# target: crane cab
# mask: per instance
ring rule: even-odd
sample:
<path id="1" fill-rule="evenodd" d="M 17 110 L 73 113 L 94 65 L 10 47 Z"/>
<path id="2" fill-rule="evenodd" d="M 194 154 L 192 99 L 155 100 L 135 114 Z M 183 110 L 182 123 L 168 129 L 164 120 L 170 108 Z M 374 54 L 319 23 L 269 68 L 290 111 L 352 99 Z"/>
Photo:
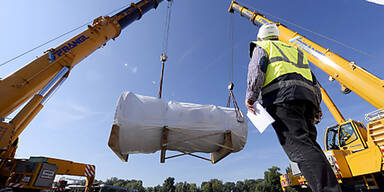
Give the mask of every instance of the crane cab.
<path id="1" fill-rule="evenodd" d="M 325 144 L 326 150 L 324 152 L 340 182 L 342 178 L 349 178 L 359 176 L 363 176 L 367 174 L 381 172 L 381 163 L 382 155 L 380 149 L 373 143 L 370 135 L 367 135 L 367 130 L 363 124 L 359 122 L 351 120 L 327 128 L 325 139 Z"/>
<path id="2" fill-rule="evenodd" d="M 343 150 L 349 153 L 354 153 L 363 150 L 367 148 L 367 140 L 366 129 L 364 125 L 359 122 L 351 120 L 327 128 L 326 135 L 325 143 L 326 151 L 333 150 Z"/>
<path id="3" fill-rule="evenodd" d="M 353 120 L 349 120 L 333 126 L 327 128 L 325 138 L 325 148 L 326 148 L 324 152 L 327 158 L 330 163 L 335 174 L 337 178 L 341 181 L 341 178 L 351 178 L 353 174 L 350 165 L 348 157 L 352 154 L 357 152 L 362 151 L 368 148 L 367 141 L 366 130 L 365 126 L 361 123 Z"/>

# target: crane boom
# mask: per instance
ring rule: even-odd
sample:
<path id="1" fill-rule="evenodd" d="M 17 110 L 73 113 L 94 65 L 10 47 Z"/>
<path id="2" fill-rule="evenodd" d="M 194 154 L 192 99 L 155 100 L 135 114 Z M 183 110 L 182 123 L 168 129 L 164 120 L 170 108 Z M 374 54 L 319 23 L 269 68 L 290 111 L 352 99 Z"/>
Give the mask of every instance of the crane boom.
<path id="1" fill-rule="evenodd" d="M 121 30 L 134 21 L 140 19 L 142 15 L 152 8 L 156 8 L 159 3 L 164 0 L 142 0 L 136 4 L 132 2 L 131 6 L 112 16 L 100 17 L 94 20 L 93 24 L 88 26 L 88 29 L 84 31 L 57 47 L 48 51 L 43 55 L 0 81 L 0 117 L 6 117 L 36 93 L 44 88 L 54 77 L 57 74 L 65 67 L 66 67 L 70 70 L 78 63 L 93 52 L 107 43 L 111 39 L 113 39 L 120 35 Z"/>
<path id="2" fill-rule="evenodd" d="M 320 84 L 321 96 L 322 94 L 322 99 L 331 113 L 335 119 L 337 123 L 341 124 L 341 123 L 345 122 L 345 119 L 328 94 L 322 86 Z"/>
<path id="3" fill-rule="evenodd" d="M 96 50 L 106 44 L 109 40 L 114 39 L 120 35 L 120 31 L 136 20 L 138 20 L 147 12 L 153 8 L 157 8 L 158 4 L 165 0 L 142 0 L 137 3 L 133 3 L 127 8 L 112 16 L 99 17 L 94 20 L 92 25 L 88 25 L 87 29 L 79 34 L 53 49 L 48 50 L 41 56 L 0 81 L 0 188 L 8 186 L 13 187 L 25 187 L 29 189 L 51 189 L 50 183 L 40 184 L 37 176 L 47 167 L 52 170 L 45 171 L 51 175 L 59 174 L 87 176 L 87 184 L 86 192 L 91 189 L 94 178 L 96 166 L 69 161 L 43 157 L 27 160 L 14 158 L 19 136 L 27 126 L 40 111 L 48 98 L 67 78 L 73 67 Z M 15 116 L 10 122 L 4 122 L 3 118 L 8 116 L 27 101 L 29 100 Z M 38 167 L 34 172 L 25 169 L 19 170 L 24 165 L 29 165 Z M 50 182 L 55 178 L 50 178 Z"/>
<path id="4" fill-rule="evenodd" d="M 114 39 L 119 36 L 121 30 L 136 20 L 140 19 L 142 15 L 151 9 L 156 7 L 164 0 L 142 0 L 137 3 L 133 3 L 127 8 L 112 16 L 99 17 L 94 20 L 92 25 L 89 25 L 87 29 L 59 46 L 46 52 L 41 56 L 0 81 L 0 117 L 6 117 L 28 100 L 30 100 L 15 116 L 9 123 L 0 122 L 0 132 L 5 133 L 0 135 L 0 149 L 4 150 L 9 147 L 11 143 L 15 141 L 25 128 L 43 107 L 44 102 L 54 91 L 58 87 L 65 81 L 73 67 L 93 52 L 107 43 L 110 39 Z"/>
<path id="5" fill-rule="evenodd" d="M 315 43 L 310 40 L 278 23 L 276 23 L 280 31 L 279 40 L 291 45 L 297 47 L 304 52 L 306 52 L 310 61 L 340 83 L 343 88 L 348 88 L 375 107 L 379 109 L 384 107 L 384 101 L 383 97 L 384 93 L 384 84 L 383 80 L 375 76 L 357 65 L 353 62 L 348 61 L 335 53 Z M 248 19 L 257 26 L 267 23 L 275 23 L 265 17 L 261 14 L 255 11 L 254 12 L 245 7 L 240 5 L 233 0 L 228 12 L 234 13 L 236 11 L 242 16 Z"/>
<path id="6" fill-rule="evenodd" d="M 334 117 L 338 124 L 327 128 L 325 136 L 325 149 L 324 153 L 330 164 L 340 185 L 349 191 L 368 190 L 366 191 L 380 190 L 384 189 L 384 185 L 378 181 L 383 181 L 384 178 L 382 174 L 383 170 L 382 162 L 384 155 L 384 101 L 382 98 L 384 93 L 383 80 L 375 76 L 364 69 L 319 45 L 278 23 L 275 23 L 278 27 L 280 31 L 279 40 L 298 48 L 307 54 L 309 60 L 318 67 L 340 83 L 346 94 L 350 90 L 379 109 L 365 116 L 368 121 L 366 128 L 361 121 L 345 120 L 343 116 L 323 88 L 321 89 L 323 100 Z M 247 8 L 232 1 L 229 12 L 239 12 L 241 16 L 248 18 L 254 24 L 258 26 L 267 23 L 274 23 L 266 18 L 258 12 L 252 12 Z M 307 187 L 304 176 L 289 178 L 289 174 L 281 177 L 281 184 L 284 191 L 289 187 Z M 366 179 L 369 178 L 375 182 L 371 183 Z M 364 183 L 362 186 L 357 183 Z"/>

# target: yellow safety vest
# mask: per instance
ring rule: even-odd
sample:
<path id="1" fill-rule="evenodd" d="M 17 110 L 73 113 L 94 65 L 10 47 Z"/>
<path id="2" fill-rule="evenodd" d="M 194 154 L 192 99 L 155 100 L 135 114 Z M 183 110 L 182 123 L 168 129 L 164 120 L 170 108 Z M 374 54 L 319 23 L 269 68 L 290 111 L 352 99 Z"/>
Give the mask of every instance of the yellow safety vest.
<path id="1" fill-rule="evenodd" d="M 302 75 L 306 79 L 313 82 L 311 71 L 309 67 L 309 63 L 305 54 L 304 54 L 296 48 L 285 43 L 280 41 L 274 40 L 266 40 L 262 41 L 251 42 L 250 49 L 250 56 L 252 56 L 253 50 L 256 44 L 263 48 L 267 52 L 269 61 L 266 72 L 265 76 L 265 80 L 263 86 L 264 87 L 277 78 L 283 75 L 290 73 L 296 73 Z"/>

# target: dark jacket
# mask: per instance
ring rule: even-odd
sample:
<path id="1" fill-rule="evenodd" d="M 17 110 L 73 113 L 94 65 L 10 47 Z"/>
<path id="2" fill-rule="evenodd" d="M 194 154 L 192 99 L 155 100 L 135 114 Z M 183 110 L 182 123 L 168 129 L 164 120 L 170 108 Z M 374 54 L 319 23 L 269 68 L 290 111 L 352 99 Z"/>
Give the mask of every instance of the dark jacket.
<path id="1" fill-rule="evenodd" d="M 316 108 L 320 108 L 321 98 L 321 93 L 319 88 L 317 84 L 317 80 L 313 74 L 312 75 L 314 82 L 309 81 L 300 75 L 296 73 L 290 73 L 279 77 L 274 80 L 264 88 L 264 89 L 280 81 L 293 80 L 299 80 L 304 82 L 309 85 L 314 87 L 314 89 L 310 90 L 303 86 L 295 85 L 284 87 L 281 88 L 263 95 L 262 98 L 264 108 L 274 104 L 281 103 L 291 101 L 295 101 L 299 100 L 308 101 L 312 103 Z M 262 91 L 263 93 L 263 88 Z"/>

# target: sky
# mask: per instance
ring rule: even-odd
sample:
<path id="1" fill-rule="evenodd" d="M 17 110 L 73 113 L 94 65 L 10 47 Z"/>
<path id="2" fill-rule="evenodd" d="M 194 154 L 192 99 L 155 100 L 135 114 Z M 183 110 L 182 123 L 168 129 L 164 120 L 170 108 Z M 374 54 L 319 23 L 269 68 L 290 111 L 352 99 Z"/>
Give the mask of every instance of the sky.
<path id="1" fill-rule="evenodd" d="M 96 179 L 103 180 L 113 177 L 142 180 L 145 187 L 160 184 L 168 177 L 174 177 L 176 182 L 200 183 L 215 178 L 226 181 L 263 178 L 264 171 L 273 166 L 279 166 L 283 172 L 288 165 L 288 161 L 271 126 L 261 135 L 255 127 L 249 124 L 247 143 L 242 151 L 230 155 L 220 162 L 214 165 L 202 160 L 190 157 L 182 157 L 168 160 L 165 164 L 160 164 L 160 153 L 131 155 L 127 163 L 121 162 L 107 145 L 112 124 L 117 100 L 122 92 L 129 91 L 143 95 L 156 96 L 159 84 L 161 65 L 159 60 L 162 49 L 166 8 L 166 1 L 155 10 L 151 10 L 140 19 L 127 27 L 115 41 L 111 41 L 78 64 L 72 71 L 68 79 L 46 104 L 44 108 L 21 135 L 16 157 L 27 158 L 31 156 L 46 156 L 96 165 Z M 249 41 L 255 40 L 258 28 L 241 16 L 227 13 L 230 0 L 196 0 L 190 1 L 175 0 L 172 11 L 168 54 L 169 58 L 166 64 L 163 94 L 163 100 L 225 106 L 228 95 L 227 85 L 232 71 L 235 85 L 234 92 L 241 109 L 245 111 L 244 100 L 245 96 Z M 321 1 L 279 0 L 239 0 L 238 2 L 258 11 L 274 21 L 282 23 L 288 27 L 373 73 L 382 79 L 384 71 L 383 62 L 361 54 L 288 23 L 285 20 L 383 59 L 384 51 L 382 44 L 384 6 L 363 0 L 325 0 Z M 1 47 L 1 63 L 98 17 L 131 3 L 125 0 L 85 0 L 79 1 L 17 0 L 2 2 L 0 14 L 3 23 L 0 31 Z M 340 94 L 338 82 L 328 82 L 328 75 L 314 66 L 311 66 L 323 86 L 328 92 L 346 118 L 364 122 L 364 115 L 376 109 L 353 93 L 346 95 Z M 19 68 L 27 64 L 46 50 L 55 47 L 82 31 L 79 30 L 38 49 L 0 68 L 0 77 L 4 78 Z M 324 133 L 326 128 L 336 123 L 323 103 L 324 118 L 318 127 L 318 142 L 324 147 Z M 234 20 L 234 44 L 230 38 L 230 19 Z M 232 45 L 234 50 L 234 70 L 231 70 Z"/>

